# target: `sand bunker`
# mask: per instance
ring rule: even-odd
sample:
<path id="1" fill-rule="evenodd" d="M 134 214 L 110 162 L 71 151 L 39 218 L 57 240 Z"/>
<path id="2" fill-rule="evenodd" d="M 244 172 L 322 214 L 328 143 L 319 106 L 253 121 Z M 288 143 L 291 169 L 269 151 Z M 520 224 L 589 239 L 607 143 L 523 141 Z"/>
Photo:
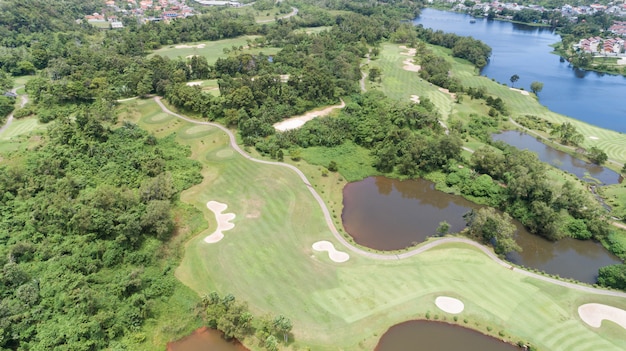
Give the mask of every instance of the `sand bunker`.
<path id="1" fill-rule="evenodd" d="M 194 57 L 199 56 L 200 55 L 189 55 L 185 57 L 187 58 L 185 59 L 190 59 Z"/>
<path id="2" fill-rule="evenodd" d="M 198 48 L 203 48 L 207 45 L 205 44 L 200 44 L 196 45 L 176 45 L 175 48 L 178 49 Z"/>
<path id="3" fill-rule="evenodd" d="M 624 57 L 620 59 L 617 61 L 618 66 L 619 65 L 626 65 L 626 57 Z"/>
<path id="4" fill-rule="evenodd" d="M 339 263 L 345 262 L 349 260 L 349 256 L 347 253 L 336 250 L 331 242 L 325 241 L 318 241 L 311 246 L 316 251 L 327 251 L 330 259 L 334 262 Z"/>
<path id="5" fill-rule="evenodd" d="M 595 140 L 599 140 L 601 138 L 594 136 L 589 136 L 589 139 Z"/>
<path id="6" fill-rule="evenodd" d="M 400 53 L 402 55 L 411 56 L 415 56 L 416 52 L 416 49 L 414 48 L 407 48 L 407 47 L 403 45 L 398 47 L 401 49 L 406 50 L 408 51 Z"/>
<path id="7" fill-rule="evenodd" d="M 273 125 L 274 128 L 279 131 L 285 131 L 299 128 L 307 122 L 317 117 L 324 116 L 329 114 L 335 109 L 344 108 L 345 104 L 343 100 L 341 100 L 341 104 L 337 105 L 330 106 L 322 110 L 314 111 L 309 112 L 301 116 L 298 116 L 286 119 Z"/>
<path id="8" fill-rule="evenodd" d="M 200 86 L 202 83 L 202 81 L 196 81 L 194 82 L 187 82 L 186 85 L 189 86 Z"/>
<path id="9" fill-rule="evenodd" d="M 418 95 L 411 95 L 411 96 L 410 100 L 415 103 L 420 103 L 420 99 Z"/>
<path id="10" fill-rule="evenodd" d="M 420 71 L 421 67 L 422 66 L 414 64 L 412 59 L 407 59 L 403 61 L 404 67 L 403 65 L 403 69 L 407 71 L 416 72 Z"/>
<path id="11" fill-rule="evenodd" d="M 215 215 L 217 222 L 217 227 L 215 231 L 203 240 L 207 243 L 214 243 L 218 242 L 224 238 L 223 231 L 229 230 L 234 228 L 234 224 L 230 222 L 236 218 L 235 214 L 231 213 L 222 213 L 227 207 L 227 205 L 219 202 L 213 201 L 208 201 L 207 204 L 207 208 L 215 213 Z"/>
<path id="12" fill-rule="evenodd" d="M 455 298 L 443 296 L 438 296 L 435 301 L 436 306 L 443 311 L 448 313 L 455 314 L 461 313 L 464 309 L 464 305 L 463 302 Z"/>
<path id="13" fill-rule="evenodd" d="M 511 90 L 516 91 L 522 94 L 522 95 L 526 95 L 526 96 L 530 95 L 528 91 L 523 90 L 515 88 L 508 88 Z"/>
<path id="14" fill-rule="evenodd" d="M 595 328 L 599 328 L 603 320 L 608 320 L 617 324 L 626 329 L 626 311 L 618 308 L 602 304 L 591 303 L 589 304 L 581 305 L 578 309 L 578 313 L 581 319 L 590 326 Z"/>

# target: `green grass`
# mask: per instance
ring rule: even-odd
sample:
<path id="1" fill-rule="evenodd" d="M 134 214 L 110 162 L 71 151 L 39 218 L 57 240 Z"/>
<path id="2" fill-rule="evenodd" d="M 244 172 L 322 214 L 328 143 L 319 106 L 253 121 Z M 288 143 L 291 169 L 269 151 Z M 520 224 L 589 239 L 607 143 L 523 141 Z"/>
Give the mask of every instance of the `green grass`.
<path id="1" fill-rule="evenodd" d="M 299 28 L 293 31 L 296 33 L 315 34 L 328 30 L 329 30 L 333 27 L 327 26 L 319 26 L 321 27 L 317 27 Z"/>
<path id="2" fill-rule="evenodd" d="M 317 147 L 310 147 L 302 150 L 302 158 L 312 165 L 320 165 L 325 169 L 331 161 L 335 161 L 338 165 L 339 171 L 348 181 L 357 181 L 378 173 L 372 165 L 374 161 L 370 151 L 351 142 L 347 142 L 335 148 Z"/>
<path id="3" fill-rule="evenodd" d="M 159 55 L 173 59 L 179 57 L 184 59 L 193 55 L 205 56 L 209 64 L 214 64 L 218 58 L 228 57 L 230 55 L 238 55 L 241 53 L 247 53 L 255 55 L 261 53 L 268 55 L 276 54 L 279 50 L 278 48 L 266 47 L 261 48 L 257 47 L 249 48 L 232 52 L 233 46 L 238 47 L 244 47 L 248 46 L 248 41 L 252 41 L 259 36 L 243 36 L 235 38 L 213 41 L 209 41 L 193 43 L 184 43 L 168 46 L 154 51 L 151 55 Z M 230 50 L 230 53 L 224 53 L 224 49 Z M 196 46 L 204 44 L 203 49 Z M 184 47 L 186 46 L 195 46 L 193 47 Z"/>
<path id="4" fill-rule="evenodd" d="M 326 254 L 313 251 L 310 245 L 319 240 L 330 240 L 339 250 L 346 250 L 335 241 L 324 223 L 321 211 L 306 187 L 293 172 L 285 168 L 255 163 L 229 151 L 226 134 L 215 128 L 196 129 L 188 123 L 164 118 L 154 121 L 160 114 L 153 101 L 139 100 L 127 104 L 138 111 L 126 115 L 159 136 L 176 133 L 180 142 L 191 147 L 192 157 L 203 163 L 204 182 L 181 193 L 181 200 L 194 206 L 208 224 L 207 229 L 187 242 L 184 257 L 175 275 L 199 295 L 215 290 L 224 293 L 232 293 L 239 299 L 247 301 L 256 314 L 283 314 L 294 322 L 295 349 L 307 346 L 315 350 L 371 350 L 384 331 L 392 325 L 410 319 L 423 318 L 427 312 L 453 318 L 435 308 L 434 299 L 440 295 L 457 297 L 466 304 L 459 321 L 467 318 L 469 327 L 493 334 L 503 330 L 515 340 L 530 341 L 542 350 L 624 350 L 626 346 L 623 329 L 608 327 L 594 329 L 583 324 L 577 316 L 577 306 L 589 302 L 605 303 L 626 309 L 626 300 L 582 293 L 526 277 L 496 264 L 476 249 L 457 244 L 445 246 L 405 260 L 377 261 L 352 254 L 348 262 L 341 264 L 331 263 Z M 206 244 L 202 240 L 215 229 L 215 217 L 205 206 L 211 200 L 227 203 L 227 212 L 236 214 L 233 229 L 226 232 L 223 240 L 215 244 Z M 322 177 L 317 174 L 319 166 L 303 167 L 317 187 Z M 334 174 L 322 181 L 335 182 Z"/>

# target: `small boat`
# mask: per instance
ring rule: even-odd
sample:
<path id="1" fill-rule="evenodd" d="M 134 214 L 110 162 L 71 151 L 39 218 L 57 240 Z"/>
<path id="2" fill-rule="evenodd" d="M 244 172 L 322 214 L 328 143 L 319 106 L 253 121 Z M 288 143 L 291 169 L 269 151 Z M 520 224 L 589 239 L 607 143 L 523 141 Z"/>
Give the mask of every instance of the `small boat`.
<path id="1" fill-rule="evenodd" d="M 476 23 L 476 20 L 474 19 L 472 19 L 468 22 L 472 23 Z"/>

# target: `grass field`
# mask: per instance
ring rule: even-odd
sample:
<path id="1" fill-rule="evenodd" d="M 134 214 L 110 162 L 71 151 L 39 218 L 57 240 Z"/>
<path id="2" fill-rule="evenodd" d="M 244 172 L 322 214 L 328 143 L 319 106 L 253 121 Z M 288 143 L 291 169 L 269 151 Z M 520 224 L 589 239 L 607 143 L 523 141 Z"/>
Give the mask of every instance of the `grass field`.
<path id="1" fill-rule="evenodd" d="M 501 97 L 506 103 L 512 117 L 523 115 L 532 115 L 541 117 L 551 122 L 561 124 L 567 121 L 571 122 L 586 138 L 582 146 L 588 148 L 594 146 L 598 147 L 605 151 L 610 159 L 622 163 L 626 163 L 626 134 L 600 128 L 553 112 L 539 103 L 534 94 L 524 95 L 516 91 L 510 90 L 508 86 L 497 83 L 486 77 L 477 75 L 475 68 L 464 61 L 447 57 L 448 61 L 452 63 L 454 76 L 459 78 L 465 87 L 484 87 L 488 94 Z M 386 43 L 381 46 L 381 53 L 379 59 L 372 61 L 371 66 L 375 65 L 381 68 L 383 76 L 380 88 L 384 93 L 393 98 L 403 100 L 409 99 L 411 95 L 426 96 L 442 111 L 444 121 L 451 115 L 467 115 L 472 112 L 485 114 L 484 110 L 467 105 L 473 103 L 466 97 L 462 104 L 457 104 L 446 94 L 442 93 L 425 81 L 419 78 L 417 73 L 404 70 L 402 62 L 408 57 L 400 54 L 403 50 L 396 44 Z M 429 45 L 428 48 L 436 53 L 450 53 L 448 49 Z M 620 166 L 608 164 L 614 168 L 622 168 Z"/>
<path id="2" fill-rule="evenodd" d="M 505 339 L 530 341 L 542 350 L 626 350 L 624 330 L 607 322 L 599 329 L 588 328 L 577 316 L 577 307 L 582 303 L 599 302 L 626 309 L 626 300 L 592 295 L 556 286 L 527 277 L 499 266 L 476 249 L 458 244 L 442 246 L 412 258 L 399 261 L 377 261 L 352 254 L 348 262 L 341 264 L 332 263 L 325 253 L 312 251 L 311 245 L 318 240 L 331 240 L 339 250 L 344 250 L 335 240 L 324 223 L 322 212 L 296 174 L 284 168 L 250 162 L 228 148 L 226 134 L 215 128 L 190 124 L 164 115 L 152 100 L 137 100 L 127 104 L 137 112 L 126 114 L 159 137 L 176 132 L 178 141 L 191 147 L 193 157 L 203 164 L 204 181 L 182 193 L 180 199 L 202 212 L 208 228 L 187 242 L 185 255 L 176 272 L 178 278 L 200 295 L 215 290 L 221 293 L 232 293 L 239 299 L 247 301 L 256 314 L 283 314 L 294 322 L 293 334 L 296 340 L 290 349 L 300 349 L 305 346 L 315 350 L 371 350 L 384 331 L 392 325 L 409 319 L 424 318 L 426 313 L 441 320 L 452 321 L 452 316 L 438 310 L 433 303 L 438 295 L 457 297 L 465 303 L 465 311 L 459 316 L 459 323 L 492 335 L 502 333 Z M 234 228 L 226 233 L 223 240 L 215 244 L 205 244 L 202 239 L 215 228 L 215 217 L 205 206 L 210 199 L 228 204 L 227 212 L 235 213 Z M 317 186 L 317 166 L 303 167 Z M 255 340 L 247 340 L 250 347 L 255 347 Z M 336 181 L 328 176 L 324 181 Z"/>
<path id="3" fill-rule="evenodd" d="M 47 128 L 47 125 L 39 123 L 36 118 L 31 117 L 18 120 L 14 120 L 8 128 L 0 133 L 0 153 L 4 153 L 17 150 L 38 143 L 39 139 L 37 136 L 32 136 L 31 132 L 36 132 Z"/>
<path id="4" fill-rule="evenodd" d="M 215 41 L 209 41 L 193 43 L 186 43 L 167 46 L 154 51 L 151 55 L 159 55 L 173 59 L 179 57 L 184 59 L 190 56 L 195 55 L 205 56 L 209 64 L 214 64 L 218 58 L 228 57 L 230 55 L 238 55 L 242 53 L 257 54 L 262 53 L 268 55 L 276 54 L 279 50 L 278 48 L 266 47 L 261 48 L 259 47 L 248 48 L 234 52 L 232 50 L 233 47 L 248 47 L 248 41 L 252 41 L 259 36 L 243 36 L 240 37 Z M 224 53 L 224 49 L 228 49 L 231 53 Z"/>

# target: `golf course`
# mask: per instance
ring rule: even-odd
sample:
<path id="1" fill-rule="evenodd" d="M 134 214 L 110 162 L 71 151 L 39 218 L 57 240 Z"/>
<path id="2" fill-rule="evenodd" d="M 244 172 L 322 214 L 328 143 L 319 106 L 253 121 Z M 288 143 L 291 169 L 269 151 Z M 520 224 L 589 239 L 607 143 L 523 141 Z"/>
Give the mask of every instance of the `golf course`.
<path id="1" fill-rule="evenodd" d="M 582 320 L 578 312 L 579 306 L 594 303 L 626 309 L 626 298 L 580 291 L 535 278 L 503 266 L 475 246 L 455 242 L 438 245 L 409 258 L 382 260 L 362 255 L 347 248 L 335 237 L 326 222 L 321 207 L 299 175 L 287 167 L 253 162 L 231 148 L 229 134 L 215 126 L 191 123 L 164 112 L 154 100 L 135 100 L 125 103 L 129 118 L 158 137 L 175 133 L 179 142 L 192 148 L 192 158 L 202 162 L 204 181 L 181 194 L 181 200 L 192 205 L 203 214 L 208 227 L 186 243 L 185 256 L 176 271 L 178 279 L 202 296 L 214 290 L 222 294 L 231 293 L 247 303 L 255 314 L 281 314 L 295 321 L 290 340 L 292 349 L 338 350 L 372 350 L 380 336 L 392 325 L 411 319 L 438 319 L 463 325 L 514 343 L 520 341 L 532 344 L 541 350 L 623 350 L 626 346 L 623 328 L 616 323 L 604 320 L 599 328 L 591 327 Z M 219 224 L 215 213 L 206 206 L 212 201 L 224 204 L 227 209 L 216 214 L 234 214 L 228 217 L 232 227 L 223 231 L 223 239 L 213 243 L 205 243 L 205 238 L 215 232 Z M 435 299 L 446 296 L 462 301 L 465 309 L 456 318 L 435 306 Z M 332 261 L 328 252 L 314 250 L 313 245 L 320 241 L 330 242 L 336 250 L 349 253 L 349 259 L 341 263 Z M 314 177 L 309 177 L 312 188 L 321 187 Z M 254 340 L 243 340 L 254 349 Z"/>

